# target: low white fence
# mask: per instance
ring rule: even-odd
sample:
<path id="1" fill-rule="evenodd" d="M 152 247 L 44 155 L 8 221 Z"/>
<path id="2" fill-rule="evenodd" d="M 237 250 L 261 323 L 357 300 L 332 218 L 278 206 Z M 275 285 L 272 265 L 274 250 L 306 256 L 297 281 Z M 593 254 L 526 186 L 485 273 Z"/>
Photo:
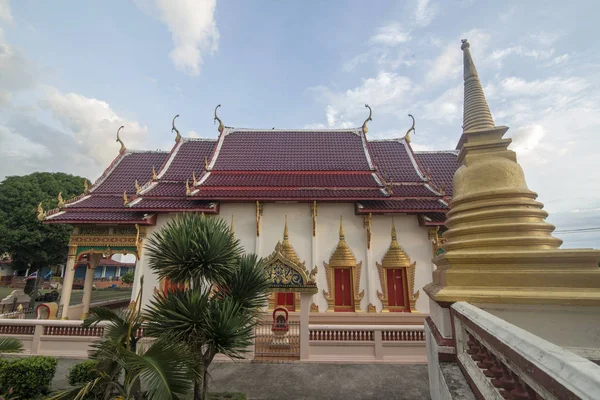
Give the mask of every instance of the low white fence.
<path id="1" fill-rule="evenodd" d="M 426 351 L 423 325 L 403 325 L 397 326 L 381 325 L 309 325 L 309 361 L 336 362 L 340 361 L 351 362 L 386 362 L 409 363 L 426 363 Z"/>
<path id="2" fill-rule="evenodd" d="M 309 325 L 308 335 L 309 357 L 306 361 L 325 362 L 386 362 L 417 363 L 426 362 L 426 356 L 423 326 L 419 325 Z M 31 355 L 35 354 L 74 358 L 86 358 L 91 345 L 99 340 L 104 333 L 105 324 L 101 323 L 94 327 L 82 328 L 82 321 L 6 319 L 0 321 L 0 336 L 9 336 L 17 338 L 23 342 L 24 354 Z M 253 359 L 254 352 L 248 354 L 247 359 Z M 306 333 L 297 331 L 298 336 Z M 218 360 L 226 360 L 223 356 Z M 144 332 L 139 332 L 140 337 Z"/>

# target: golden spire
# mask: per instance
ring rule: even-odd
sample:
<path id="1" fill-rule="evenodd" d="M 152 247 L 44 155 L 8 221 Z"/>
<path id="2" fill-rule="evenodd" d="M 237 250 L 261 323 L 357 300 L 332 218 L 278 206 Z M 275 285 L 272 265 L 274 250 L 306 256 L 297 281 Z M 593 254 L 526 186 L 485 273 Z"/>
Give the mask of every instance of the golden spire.
<path id="1" fill-rule="evenodd" d="M 126 148 L 123 142 L 120 138 L 119 131 L 125 127 L 123 126 L 122 126 L 118 128 L 117 133 L 117 137 L 116 142 L 120 143 L 121 145 L 121 147 L 119 153 L 122 154 L 126 151 Z"/>
<path id="2" fill-rule="evenodd" d="M 494 124 L 489 107 L 486 100 L 480 80 L 469 50 L 470 45 L 466 39 L 462 39 L 461 49 L 463 50 L 464 70 L 464 100 L 463 123 L 463 132 L 478 130 L 490 129 L 494 128 Z"/>
<path id="3" fill-rule="evenodd" d="M 411 265 L 410 259 L 402 249 L 397 240 L 397 236 L 394 219 L 392 218 L 391 238 L 391 242 L 388 250 L 384 256 L 381 265 L 385 268 L 392 268 L 407 267 Z"/>
<path id="4" fill-rule="evenodd" d="M 415 118 L 410 114 L 407 115 L 412 118 L 412 124 L 411 128 L 407 131 L 404 138 L 406 142 L 410 143 L 411 141 L 410 135 L 411 131 L 416 134 L 415 125 Z"/>
<path id="5" fill-rule="evenodd" d="M 192 176 L 193 182 L 193 186 L 196 186 L 197 183 L 197 179 L 195 175 L 195 173 L 194 171 Z"/>
<path id="6" fill-rule="evenodd" d="M 372 112 L 371 107 L 367 104 L 365 104 L 365 107 L 369 109 L 369 115 L 367 119 L 364 122 L 362 126 L 362 131 L 365 135 L 368 131 L 367 122 L 372 121 Z"/>
<path id="7" fill-rule="evenodd" d="M 175 119 L 180 116 L 178 115 L 177 115 L 173 118 L 172 123 L 172 132 L 175 131 L 176 133 L 176 135 L 175 142 L 179 142 L 181 140 L 181 136 L 179 131 L 178 130 L 175 126 Z"/>
<path id="8" fill-rule="evenodd" d="M 58 208 L 59 208 L 63 207 L 65 203 L 63 198 L 62 196 L 62 192 L 59 192 L 57 196 L 58 204 Z"/>
<path id="9" fill-rule="evenodd" d="M 129 201 L 126 191 L 124 191 L 123 194 L 124 206 L 128 204 L 129 202 Z"/>
<path id="10" fill-rule="evenodd" d="M 42 206 L 42 202 L 41 201 L 38 205 L 37 210 L 37 218 L 39 221 L 43 221 L 44 220 L 46 216 L 46 212 L 44 211 Z"/>
<path id="11" fill-rule="evenodd" d="M 189 184 L 189 179 L 187 179 L 186 182 L 186 196 L 189 196 L 191 194 L 191 190 Z"/>
<path id="12" fill-rule="evenodd" d="M 221 134 L 222 133 L 224 129 L 224 126 L 221 120 L 217 115 L 217 109 L 222 106 L 220 105 L 221 104 L 217 105 L 214 111 L 214 122 L 219 121 L 219 125 L 218 130 Z"/>
<path id="13" fill-rule="evenodd" d="M 285 220 L 283 236 L 283 240 L 279 247 L 279 251 L 289 260 L 293 262 L 297 265 L 302 264 L 289 240 L 289 236 L 287 218 L 286 214 Z"/>
<path id="14" fill-rule="evenodd" d="M 155 170 L 155 168 L 156 167 L 152 166 L 152 180 L 156 180 L 157 178 L 157 174 Z"/>
<path id="15" fill-rule="evenodd" d="M 340 215 L 339 241 L 337 246 L 330 259 L 329 264 L 334 267 L 355 267 L 357 264 L 356 259 L 349 248 L 345 240 L 345 236 L 343 226 L 342 218 Z"/>
<path id="16" fill-rule="evenodd" d="M 84 183 L 83 181 L 84 187 L 84 194 L 87 194 L 89 192 L 89 188 L 87 179 L 84 178 Z"/>
<path id="17" fill-rule="evenodd" d="M 234 216 L 233 213 L 231 219 L 230 229 L 232 236 L 235 232 L 234 231 Z"/>

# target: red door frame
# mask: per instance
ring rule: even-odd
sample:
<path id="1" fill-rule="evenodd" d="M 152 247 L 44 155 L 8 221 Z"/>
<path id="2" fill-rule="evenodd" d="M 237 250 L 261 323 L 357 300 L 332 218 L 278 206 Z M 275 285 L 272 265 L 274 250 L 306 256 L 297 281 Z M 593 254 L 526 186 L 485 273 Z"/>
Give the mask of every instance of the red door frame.
<path id="1" fill-rule="evenodd" d="M 334 311 L 339 312 L 354 312 L 354 301 L 352 268 L 348 267 L 343 268 L 334 268 L 333 281 L 334 279 Z"/>
<path id="2" fill-rule="evenodd" d="M 295 293 L 291 292 L 276 292 L 275 301 L 275 308 L 280 307 L 285 307 L 289 311 L 295 311 Z"/>
<path id="3" fill-rule="evenodd" d="M 407 273 L 407 268 L 390 268 L 386 270 L 386 280 L 388 293 L 387 293 L 389 312 L 410 312 L 410 306 L 408 296 Z M 398 287 L 397 281 L 400 280 L 400 287 Z M 399 304 L 399 299 L 402 302 Z"/>

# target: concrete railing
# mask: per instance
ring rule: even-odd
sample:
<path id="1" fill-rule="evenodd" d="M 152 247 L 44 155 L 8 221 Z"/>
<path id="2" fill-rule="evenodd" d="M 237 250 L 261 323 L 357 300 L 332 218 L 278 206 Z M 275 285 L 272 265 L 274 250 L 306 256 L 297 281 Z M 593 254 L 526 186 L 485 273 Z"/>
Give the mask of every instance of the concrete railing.
<path id="1" fill-rule="evenodd" d="M 426 362 L 425 338 L 424 337 L 424 325 L 403 325 L 399 326 L 381 325 L 309 325 L 309 361 L 360 361 L 364 362 L 375 361 L 417 363 Z"/>
<path id="2" fill-rule="evenodd" d="M 456 356 L 459 366 L 477 398 L 494 399 L 598 399 L 600 394 L 600 367 L 590 361 L 534 335 L 468 303 L 460 302 L 452 305 L 452 315 L 456 345 Z"/>

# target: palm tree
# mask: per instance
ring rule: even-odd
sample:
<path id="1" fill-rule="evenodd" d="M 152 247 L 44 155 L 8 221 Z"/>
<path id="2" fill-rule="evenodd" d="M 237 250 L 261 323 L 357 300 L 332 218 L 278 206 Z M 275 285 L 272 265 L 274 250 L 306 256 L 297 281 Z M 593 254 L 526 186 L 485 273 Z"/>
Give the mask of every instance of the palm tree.
<path id="1" fill-rule="evenodd" d="M 220 353 L 233 358 L 242 358 L 252 342 L 254 327 L 258 321 L 260 307 L 265 304 L 269 285 L 268 275 L 262 261 L 255 255 L 241 255 L 242 251 L 240 244 L 223 220 L 195 214 L 184 214 L 177 217 L 161 230 L 152 236 L 147 247 L 150 267 L 161 277 L 175 283 L 185 284 L 189 289 L 170 290 L 155 297 L 146 313 L 145 331 L 149 335 L 184 344 L 190 348 L 196 364 L 196 379 L 194 385 L 194 400 L 206 399 L 208 386 L 208 368 L 216 354 Z"/>
<path id="2" fill-rule="evenodd" d="M 77 387 L 59 393 L 50 398 L 51 400 L 66 399 L 80 400 L 90 396 L 94 398 L 132 400 L 149 399 L 153 400 L 178 399 L 189 392 L 191 380 L 195 380 L 194 361 L 187 346 L 181 343 L 157 339 L 146 349 L 138 349 L 138 331 L 143 325 L 143 321 L 140 304 L 142 293 L 140 289 L 134 306 L 125 310 L 111 310 L 98 307 L 90 309 L 90 314 L 84 322 L 83 326 L 97 325 L 101 321 L 109 322 L 104 328 L 104 335 L 102 341 L 95 345 L 89 358 L 98 362 L 96 369 L 96 378 Z M 140 285 L 143 289 L 143 276 Z"/>

